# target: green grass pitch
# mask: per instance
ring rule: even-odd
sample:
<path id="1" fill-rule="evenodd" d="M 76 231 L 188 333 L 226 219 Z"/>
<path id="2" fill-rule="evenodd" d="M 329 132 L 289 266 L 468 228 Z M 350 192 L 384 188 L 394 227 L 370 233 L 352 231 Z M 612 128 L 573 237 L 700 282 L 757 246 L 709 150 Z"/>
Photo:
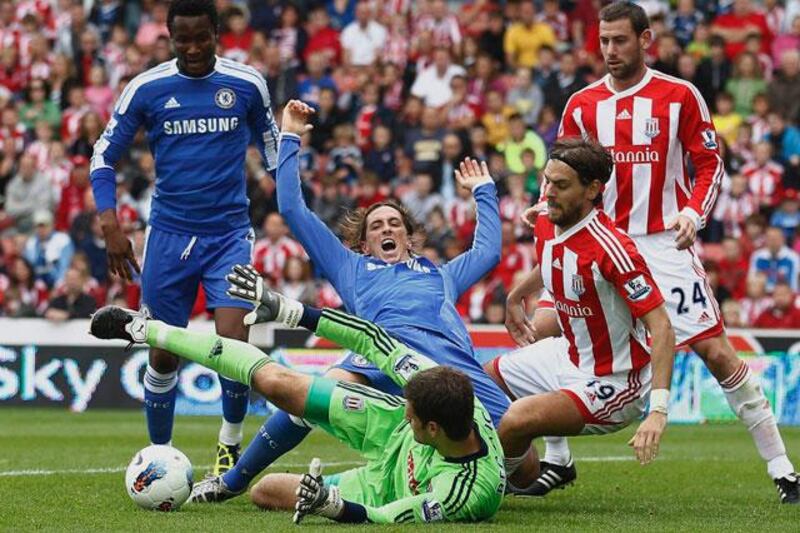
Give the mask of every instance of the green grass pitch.
<path id="1" fill-rule="evenodd" d="M 738 424 L 696 426 L 669 426 L 657 462 L 645 468 L 634 462 L 626 442 L 633 432 L 633 427 L 612 436 L 572 438 L 572 447 L 578 465 L 578 483 L 540 500 L 507 498 L 494 521 L 478 525 L 436 525 L 434 530 L 553 531 L 799 531 L 800 506 L 782 506 L 745 429 Z M 300 529 L 292 525 L 289 513 L 265 513 L 253 507 L 245 496 L 220 505 L 187 505 L 177 513 L 165 514 L 138 510 L 125 494 L 123 469 L 134 452 L 147 444 L 143 413 L 133 411 L 94 411 L 78 415 L 59 410 L 0 408 L 0 531 L 213 531 L 222 532 L 315 530 L 325 525 L 335 532 L 421 528 L 426 526 L 373 526 L 347 527 L 311 517 Z M 268 471 L 303 471 L 312 455 L 334 465 L 323 470 L 331 472 L 359 465 L 359 456 L 317 430 L 303 444 Z M 183 417 L 177 420 L 174 443 L 193 460 L 196 479 L 202 476 L 211 460 L 219 422 L 217 418 Z M 800 463 L 800 428 L 782 428 L 790 456 Z M 261 420 L 252 417 L 247 420 L 246 435 L 253 435 Z"/>

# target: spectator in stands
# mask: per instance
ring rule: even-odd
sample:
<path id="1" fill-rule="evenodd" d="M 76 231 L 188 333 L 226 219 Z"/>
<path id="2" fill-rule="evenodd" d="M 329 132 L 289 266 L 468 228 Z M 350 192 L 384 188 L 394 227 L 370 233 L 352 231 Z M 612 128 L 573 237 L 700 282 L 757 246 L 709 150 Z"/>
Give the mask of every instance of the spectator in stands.
<path id="1" fill-rule="evenodd" d="M 249 51 L 253 44 L 255 32 L 249 25 L 245 11 L 240 7 L 235 5 L 228 8 L 224 13 L 224 30 L 220 33 L 219 43 L 222 49 L 222 56 L 241 62 L 246 61 Z"/>
<path id="2" fill-rule="evenodd" d="M 734 144 L 737 140 L 739 127 L 743 122 L 743 117 L 735 111 L 733 96 L 726 91 L 718 93 L 716 97 L 716 111 L 712 116 L 713 123 L 718 135 L 724 139 L 729 146 Z"/>
<path id="3" fill-rule="evenodd" d="M 85 291 L 84 286 L 86 281 L 83 275 L 80 271 L 74 268 L 69 268 L 66 273 L 64 279 L 63 293 L 51 299 L 48 307 L 44 315 L 46 319 L 56 322 L 62 322 L 69 319 L 84 318 L 89 318 L 97 308 L 95 299 Z"/>
<path id="4" fill-rule="evenodd" d="M 168 7 L 166 3 L 160 0 L 156 0 L 152 8 L 150 15 L 144 23 L 139 26 L 135 39 L 135 44 L 146 53 L 154 46 L 158 37 L 163 36 L 169 37 L 169 32 L 167 26 L 167 21 Z"/>
<path id="5" fill-rule="evenodd" d="M 110 116 L 113 108 L 115 97 L 114 91 L 108 84 L 108 79 L 105 68 L 100 65 L 94 65 L 90 68 L 89 75 L 89 83 L 84 92 L 86 100 L 92 110 L 100 116 L 105 122 Z"/>
<path id="6" fill-rule="evenodd" d="M 77 137 L 69 147 L 69 153 L 74 156 L 81 155 L 87 158 L 91 158 L 93 152 L 93 148 L 103 131 L 105 123 L 101 115 L 94 111 L 88 111 L 82 115 L 79 124 L 78 133 Z"/>
<path id="7" fill-rule="evenodd" d="M 773 41 L 772 52 L 772 56 L 774 64 L 781 64 L 785 52 L 800 49 L 800 16 L 795 15 L 792 19 L 787 21 L 790 26 L 787 31 L 777 35 Z M 794 1 L 793 4 L 800 10 L 800 3 Z"/>
<path id="8" fill-rule="evenodd" d="M 797 127 L 787 124 L 786 119 L 778 112 L 771 111 L 768 115 L 769 132 L 765 138 L 772 146 L 775 159 L 787 169 L 797 168 L 800 164 L 800 131 Z"/>
<path id="9" fill-rule="evenodd" d="M 342 31 L 341 38 L 345 64 L 360 67 L 370 66 L 375 63 L 386 42 L 387 36 L 387 31 L 385 27 L 374 19 L 371 3 L 365 0 L 359 0 L 355 9 L 355 20 L 346 26 Z"/>
<path id="10" fill-rule="evenodd" d="M 412 129 L 406 133 L 404 151 L 412 159 L 414 172 L 426 173 L 431 176 L 434 181 L 434 188 L 438 189 L 441 178 L 441 161 L 445 131 L 441 126 L 441 120 L 440 113 L 435 108 L 425 107 L 423 111 L 419 127 Z M 417 218 L 422 221 L 425 217 Z"/>
<path id="11" fill-rule="evenodd" d="M 301 245 L 289 236 L 289 230 L 280 214 L 274 211 L 266 217 L 263 227 L 264 237 L 255 242 L 253 256 L 253 265 L 264 277 L 268 278 L 274 288 L 283 278 L 284 268 L 289 257 L 303 257 L 305 253 Z"/>
<path id="12" fill-rule="evenodd" d="M 755 251 L 751 257 L 750 270 L 750 275 L 760 272 L 766 274 L 767 278 L 766 292 L 771 293 L 778 282 L 785 282 L 794 290 L 798 290 L 798 275 L 800 275 L 800 255 L 786 246 L 786 240 L 782 228 L 769 226 L 766 231 L 765 247 Z"/>
<path id="13" fill-rule="evenodd" d="M 730 176 L 730 186 L 720 192 L 713 214 L 711 227 L 712 231 L 711 242 L 718 242 L 723 235 L 738 238 L 743 235 L 745 222 L 750 215 L 758 213 L 759 207 L 758 201 L 750 189 L 747 176 L 737 173 Z"/>
<path id="14" fill-rule="evenodd" d="M 709 41 L 709 51 L 708 56 L 703 58 L 699 63 L 695 80 L 698 88 L 705 97 L 709 105 L 716 105 L 718 94 L 723 91 L 731 74 L 732 66 L 725 52 L 725 40 L 718 36 L 713 36 Z"/>
<path id="15" fill-rule="evenodd" d="M 339 181 L 335 176 L 324 176 L 321 181 L 321 192 L 314 198 L 312 207 L 314 212 L 327 226 L 335 231 L 338 231 L 338 225 L 343 215 L 354 207 L 354 203 L 353 198 L 341 192 Z"/>
<path id="16" fill-rule="evenodd" d="M 724 273 L 720 278 L 720 285 L 724 287 L 730 294 L 732 298 L 739 299 L 745 297 L 749 263 L 747 256 L 744 253 L 741 243 L 738 238 L 730 237 L 724 237 L 722 244 L 722 250 L 723 254 L 718 263 L 720 272 Z"/>
<path id="17" fill-rule="evenodd" d="M 537 122 L 544 102 L 544 96 L 539 86 L 533 83 L 531 68 L 518 68 L 515 73 L 514 82 L 513 86 L 509 91 L 506 97 L 506 101 L 516 112 L 522 116 L 525 123 L 530 127 L 534 126 Z"/>
<path id="18" fill-rule="evenodd" d="M 57 104 L 49 98 L 50 90 L 46 81 L 42 79 L 34 79 L 28 85 L 25 90 L 25 103 L 21 106 L 19 111 L 20 121 L 27 129 L 32 130 L 39 121 L 44 121 L 51 125 L 55 131 L 59 129 L 61 124 L 61 112 Z"/>
<path id="19" fill-rule="evenodd" d="M 748 52 L 742 52 L 736 57 L 733 75 L 727 82 L 725 86 L 726 92 L 732 95 L 734 104 L 734 111 L 743 117 L 748 116 L 752 110 L 752 102 L 755 95 L 766 91 L 767 85 L 756 56 L 752 53 Z"/>
<path id="20" fill-rule="evenodd" d="M 21 156 L 17 172 L 8 184 L 6 191 L 5 212 L 15 220 L 16 229 L 24 234 L 30 232 L 34 226 L 33 216 L 37 209 L 52 209 L 53 203 L 52 191 L 47 179 L 36 167 L 36 162 L 32 155 L 26 153 Z"/>
<path id="21" fill-rule="evenodd" d="M 411 88 L 411 94 L 422 99 L 426 106 L 437 108 L 444 106 L 450 101 L 453 94 L 450 85 L 452 79 L 456 76 L 462 76 L 466 74 L 465 70 L 459 65 L 453 64 L 451 60 L 450 49 L 444 46 L 439 46 L 434 50 L 431 64 L 419 72 Z"/>
<path id="22" fill-rule="evenodd" d="M 478 46 L 479 50 L 485 53 L 498 64 L 504 66 L 506 57 L 504 48 L 506 27 L 503 15 L 499 10 L 493 10 L 489 15 L 487 26 L 478 37 Z"/>
<path id="23" fill-rule="evenodd" d="M 780 58 L 780 72 L 770 84 L 767 91 L 770 108 L 783 116 L 787 120 L 796 124 L 800 117 L 800 51 L 794 49 L 785 51 Z M 798 17 L 798 25 L 800 25 L 800 17 Z"/>
<path id="24" fill-rule="evenodd" d="M 800 328 L 800 309 L 797 305 L 797 297 L 794 289 L 786 281 L 776 282 L 772 296 L 773 305 L 762 313 L 756 320 L 753 326 L 757 328 L 769 328 L 792 329 Z"/>
<path id="25" fill-rule="evenodd" d="M 703 21 L 703 16 L 696 8 L 693 0 L 678 0 L 676 10 L 672 12 L 668 15 L 668 25 L 672 30 L 681 47 L 687 46 L 692 40 L 695 30 Z"/>
<path id="26" fill-rule="evenodd" d="M 532 130 L 527 128 L 522 116 L 518 114 L 514 114 L 509 117 L 509 134 L 506 140 L 497 145 L 497 150 L 504 154 L 506 166 L 510 172 L 520 174 L 524 173 L 526 169 L 522 161 L 522 152 L 527 149 L 534 151 L 536 169 L 539 170 L 543 168 L 547 157 L 547 151 L 544 142 L 541 137 Z"/>
<path id="27" fill-rule="evenodd" d="M 490 90 L 486 96 L 486 110 L 481 118 L 481 122 L 487 133 L 487 139 L 490 145 L 496 146 L 506 141 L 509 135 L 509 120 L 511 116 L 515 114 L 514 110 L 511 106 L 506 105 L 502 94 L 499 90 Z"/>
<path id="28" fill-rule="evenodd" d="M 331 21 L 327 11 L 323 5 L 318 5 L 310 10 L 308 21 L 306 28 L 308 40 L 303 51 L 303 58 L 307 62 L 310 55 L 316 53 L 321 53 L 328 65 L 334 66 L 338 65 L 341 61 L 342 50 L 340 38 L 340 32 L 331 27 Z"/>
<path id="29" fill-rule="evenodd" d="M 317 300 L 317 291 L 316 286 L 312 278 L 311 266 L 308 260 L 298 256 L 292 256 L 287 258 L 283 271 L 282 279 L 278 285 L 277 290 L 288 297 L 307 305 L 314 305 Z"/>
<path id="30" fill-rule="evenodd" d="M 263 73 L 267 83 L 273 105 L 279 108 L 283 106 L 291 99 L 297 98 L 298 92 L 298 67 L 286 63 L 281 59 L 280 50 L 277 44 L 273 42 L 269 42 L 264 44 L 264 69 Z"/>
<path id="31" fill-rule="evenodd" d="M 749 189 L 761 208 L 765 208 L 771 211 L 777 204 L 783 192 L 783 185 L 784 167 L 772 159 L 772 145 L 765 140 L 756 144 L 753 151 L 753 161 L 742 167 L 741 172 L 747 180 Z"/>
<path id="32" fill-rule="evenodd" d="M 457 166 L 468 155 L 465 150 L 461 137 L 455 133 L 447 133 L 442 140 L 442 152 L 440 174 L 440 184 L 438 189 L 442 196 L 444 202 L 449 204 L 455 197 L 457 184 L 454 173 Z"/>
<path id="33" fill-rule="evenodd" d="M 751 327 L 763 312 L 772 307 L 773 303 L 766 291 L 767 277 L 762 271 L 748 276 L 746 284 L 746 293 L 745 297 L 738 300 L 742 311 L 742 320 L 745 327 Z"/>
<path id="34" fill-rule="evenodd" d="M 27 240 L 24 249 L 23 255 L 27 261 L 33 265 L 36 279 L 43 281 L 50 289 L 62 281 L 74 252 L 74 246 L 68 234 L 53 230 L 53 216 L 50 210 L 41 209 L 34 212 L 33 216 L 34 232 Z"/>
<path id="35" fill-rule="evenodd" d="M 89 160 L 80 154 L 71 158 L 73 169 L 70 175 L 70 179 L 69 183 L 65 185 L 60 194 L 60 201 L 56 210 L 55 224 L 55 228 L 60 231 L 69 231 L 77 216 L 86 210 L 85 199 L 87 195 L 87 191 L 91 190 L 89 178 Z"/>
<path id="36" fill-rule="evenodd" d="M 437 192 L 435 192 L 433 177 L 429 174 L 425 173 L 417 173 L 414 178 L 413 189 L 402 196 L 402 201 L 416 220 L 427 220 L 429 214 L 436 206 L 443 204 L 443 197 Z"/>
<path id="37" fill-rule="evenodd" d="M 523 67 L 530 68 L 537 66 L 539 48 L 544 45 L 555 46 L 557 42 L 556 36 L 552 28 L 546 22 L 537 22 L 536 9 L 533 1 L 525 0 L 519 4 L 519 19 L 511 23 L 504 36 L 504 49 L 507 65 L 513 68 Z"/>
<path id="38" fill-rule="evenodd" d="M 800 227 L 800 198 L 796 189 L 785 189 L 781 197 L 778 209 L 773 213 L 770 219 L 770 226 L 774 226 L 783 229 L 787 243 L 792 244 L 797 228 Z"/>
<path id="39" fill-rule="evenodd" d="M 443 209 L 442 205 L 437 205 L 431 210 L 425 223 L 426 241 L 426 245 L 434 248 L 439 256 L 444 255 L 444 243 L 454 237 L 453 231 L 448 222 Z"/>
<path id="40" fill-rule="evenodd" d="M 381 186 L 380 180 L 376 174 L 371 172 L 364 172 L 361 176 L 355 189 L 356 206 L 359 208 L 367 208 L 376 203 L 384 201 L 388 199 L 387 191 Z"/>
<path id="41" fill-rule="evenodd" d="M 22 257 L 16 257 L 8 267 L 8 285 L 4 292 L 3 309 L 3 314 L 10 317 L 29 318 L 40 316 L 47 304 L 48 296 L 48 289 L 44 282 L 36 279 L 32 265 Z"/>
<path id="42" fill-rule="evenodd" d="M 768 52 L 771 45 L 772 36 L 765 18 L 763 14 L 755 10 L 749 0 L 734 0 L 732 4 L 732 11 L 718 15 L 712 20 L 712 33 L 726 41 L 726 54 L 732 59 L 738 56 L 743 50 L 748 35 L 755 33 L 761 35 L 764 48 L 763 52 Z"/>
<path id="43" fill-rule="evenodd" d="M 356 143 L 356 134 L 355 129 L 351 123 L 341 123 L 335 127 L 333 132 L 334 146 L 330 151 L 327 172 L 336 176 L 339 180 L 343 181 L 349 185 L 354 185 L 358 178 L 362 170 L 363 164 L 363 159 L 361 151 Z"/>
<path id="44" fill-rule="evenodd" d="M 322 89 L 336 90 L 336 85 L 332 78 L 325 73 L 328 60 L 323 52 L 315 52 L 308 56 L 306 64 L 307 75 L 303 81 L 299 83 L 298 88 L 299 98 L 316 108 L 319 103 L 320 93 Z"/>
<path id="45" fill-rule="evenodd" d="M 371 146 L 364 159 L 364 169 L 375 173 L 383 183 L 389 183 L 394 178 L 395 170 L 395 156 L 391 129 L 387 126 L 379 124 L 372 130 L 371 141 Z"/>

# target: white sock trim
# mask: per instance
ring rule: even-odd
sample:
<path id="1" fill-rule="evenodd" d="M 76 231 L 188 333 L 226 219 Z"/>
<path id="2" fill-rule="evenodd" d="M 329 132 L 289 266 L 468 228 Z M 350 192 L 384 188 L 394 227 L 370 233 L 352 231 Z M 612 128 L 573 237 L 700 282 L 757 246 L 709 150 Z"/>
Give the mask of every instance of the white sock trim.
<path id="1" fill-rule="evenodd" d="M 178 370 L 166 373 L 159 373 L 148 364 L 145 371 L 143 381 L 145 389 L 150 392 L 160 394 L 168 392 L 177 386 L 178 379 L 177 376 L 177 371 Z"/>
<path id="2" fill-rule="evenodd" d="M 791 462 L 785 454 L 783 454 L 768 461 L 767 466 L 768 473 L 772 479 L 779 479 L 794 473 L 794 468 Z"/>
<path id="3" fill-rule="evenodd" d="M 218 438 L 220 443 L 230 446 L 241 444 L 243 437 L 243 423 L 232 423 L 223 419 Z"/>

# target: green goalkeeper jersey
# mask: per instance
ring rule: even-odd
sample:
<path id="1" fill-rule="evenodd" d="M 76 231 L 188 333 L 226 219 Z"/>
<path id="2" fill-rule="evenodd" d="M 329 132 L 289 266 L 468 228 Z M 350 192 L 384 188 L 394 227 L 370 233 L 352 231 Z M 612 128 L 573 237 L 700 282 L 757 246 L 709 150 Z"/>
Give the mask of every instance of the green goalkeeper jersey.
<path id="1" fill-rule="evenodd" d="M 480 450 L 468 457 L 445 458 L 431 446 L 418 443 L 405 416 L 405 401 L 401 398 L 382 393 L 368 387 L 342 382 L 329 386 L 327 393 L 318 393 L 326 386 L 321 382 L 312 388 L 306 414 L 336 436 L 362 452 L 368 460 L 367 465 L 340 474 L 338 482 L 343 499 L 365 506 L 370 521 L 378 523 L 448 521 L 479 521 L 492 517 L 499 508 L 505 488 L 505 475 L 502 447 L 489 415 L 476 397 L 473 418 L 474 428 L 481 441 Z M 317 328 L 316 333 L 364 356 L 402 387 L 417 373 L 435 366 L 433 361 L 393 339 L 381 327 L 340 312 L 325 310 Z M 324 409 L 326 416 L 318 416 Z"/>

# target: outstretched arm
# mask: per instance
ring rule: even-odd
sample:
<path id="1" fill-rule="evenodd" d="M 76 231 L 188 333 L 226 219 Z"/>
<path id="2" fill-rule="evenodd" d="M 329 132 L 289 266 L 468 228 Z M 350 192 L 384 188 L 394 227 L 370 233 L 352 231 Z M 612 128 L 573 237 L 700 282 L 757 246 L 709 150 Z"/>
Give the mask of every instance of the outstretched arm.
<path id="1" fill-rule="evenodd" d="M 443 267 L 453 277 L 457 298 L 496 266 L 500 259 L 502 247 L 502 238 L 497 191 L 486 164 L 467 157 L 455 172 L 456 178 L 460 185 L 471 189 L 477 204 L 477 222 L 472 247 L 454 259 Z"/>
<path id="2" fill-rule="evenodd" d="M 312 126 L 308 122 L 308 117 L 314 112 L 312 108 L 297 100 L 292 100 L 286 106 L 283 113 L 282 130 L 278 154 L 277 181 L 278 208 L 292 232 L 302 245 L 312 260 L 343 298 L 347 298 L 344 286 L 347 281 L 346 273 L 350 271 L 345 265 L 356 258 L 356 254 L 345 247 L 332 231 L 307 207 L 302 195 L 299 168 L 300 135 L 311 130 Z"/>

